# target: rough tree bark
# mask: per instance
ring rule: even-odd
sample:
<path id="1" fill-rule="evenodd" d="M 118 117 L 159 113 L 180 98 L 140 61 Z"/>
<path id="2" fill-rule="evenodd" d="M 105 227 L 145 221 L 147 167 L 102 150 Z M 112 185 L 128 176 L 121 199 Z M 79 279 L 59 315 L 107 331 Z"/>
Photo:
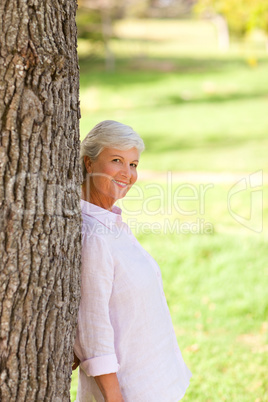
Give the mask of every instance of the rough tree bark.
<path id="1" fill-rule="evenodd" d="M 80 191 L 81 175 L 79 165 L 79 103 L 78 96 L 79 80 L 78 63 L 76 49 L 75 0 L 1 0 L 0 5 L 0 206 L 0 396 L 1 402 L 14 401 L 46 401 L 61 402 L 70 400 L 69 394 L 73 344 L 79 300 L 80 242 Z"/>

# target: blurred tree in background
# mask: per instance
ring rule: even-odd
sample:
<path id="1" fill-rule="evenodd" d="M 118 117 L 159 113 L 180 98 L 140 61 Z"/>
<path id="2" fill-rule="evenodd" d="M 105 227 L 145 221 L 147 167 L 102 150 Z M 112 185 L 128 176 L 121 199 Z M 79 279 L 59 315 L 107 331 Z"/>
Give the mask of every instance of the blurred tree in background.
<path id="1" fill-rule="evenodd" d="M 226 29 L 229 29 L 231 34 L 240 37 L 242 37 L 252 30 L 256 28 L 262 29 L 267 35 L 268 31 L 268 3 L 262 0 L 197 0 L 194 8 L 196 13 L 214 21 L 218 29 L 219 41 L 224 40 L 223 38 L 225 35 L 225 46 L 228 47 Z M 219 44 L 221 48 L 220 42 Z"/>
<path id="2" fill-rule="evenodd" d="M 259 28 L 265 32 L 267 38 L 266 43 L 267 51 L 268 49 L 268 2 L 264 1 L 255 1 L 251 0 L 254 5 L 249 21 L 248 26 L 249 29 Z"/>
<path id="3" fill-rule="evenodd" d="M 130 17 L 147 18 L 182 18 L 189 17 L 191 14 L 193 5 L 194 5 L 196 0 L 144 0 L 146 1 L 138 0 L 130 0 L 128 6 L 126 6 L 126 11 L 125 15 Z"/>
<path id="4" fill-rule="evenodd" d="M 124 0 L 78 0 L 79 5 L 77 17 L 78 33 L 78 38 L 88 39 L 92 44 L 92 53 L 101 47 L 105 54 L 105 62 L 107 70 L 114 70 L 114 56 L 110 46 L 110 40 L 114 37 L 113 28 L 114 22 L 119 19 L 130 18 L 174 18 L 178 19 L 191 18 L 195 14 L 200 17 L 208 19 L 216 26 L 218 37 L 218 45 L 219 49 L 225 51 L 229 49 L 230 40 L 229 35 L 242 38 L 248 33 L 257 28 L 263 30 L 267 35 L 268 31 L 268 3 L 261 0 Z"/>
<path id="5" fill-rule="evenodd" d="M 110 71 L 114 69 L 114 56 L 110 46 L 110 40 L 113 36 L 113 24 L 115 20 L 126 18 L 183 18 L 190 16 L 195 0 L 108 0 L 78 0 L 77 24 L 78 28 L 78 37 L 90 40 L 93 46 L 93 51 L 100 46 L 105 49 L 106 70 Z"/>

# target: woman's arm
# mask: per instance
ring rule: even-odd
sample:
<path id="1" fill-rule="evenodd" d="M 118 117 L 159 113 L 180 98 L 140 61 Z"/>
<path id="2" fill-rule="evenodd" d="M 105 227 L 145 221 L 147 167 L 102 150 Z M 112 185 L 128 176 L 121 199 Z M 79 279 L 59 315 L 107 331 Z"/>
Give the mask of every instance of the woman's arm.
<path id="1" fill-rule="evenodd" d="M 114 262 L 108 246 L 105 240 L 95 234 L 83 233 L 82 252 L 81 281 L 81 296 L 78 319 L 76 338 L 74 345 L 74 351 L 76 355 L 81 362 L 80 367 L 87 375 L 93 377 L 118 372 L 119 366 L 115 350 L 115 342 L 116 332 L 111 324 L 109 307 L 110 299 L 113 290 L 114 272 Z"/>
<path id="2" fill-rule="evenodd" d="M 94 377 L 97 384 L 105 400 L 105 402 L 124 402 L 120 389 L 120 388 L 116 373 L 111 373 L 109 374 L 102 375 L 96 376 Z M 80 362 L 79 358 L 74 354 L 72 370 L 74 370 L 79 366 Z"/>
<path id="3" fill-rule="evenodd" d="M 74 355 L 73 358 L 72 371 L 76 370 L 76 368 L 80 365 L 80 361 L 76 355 L 75 353 L 72 354 Z"/>
<path id="4" fill-rule="evenodd" d="M 124 402 L 120 389 L 119 383 L 118 380 L 116 373 L 109 373 L 111 374 L 107 374 L 96 376 L 94 377 L 97 384 L 105 400 L 105 402 Z"/>

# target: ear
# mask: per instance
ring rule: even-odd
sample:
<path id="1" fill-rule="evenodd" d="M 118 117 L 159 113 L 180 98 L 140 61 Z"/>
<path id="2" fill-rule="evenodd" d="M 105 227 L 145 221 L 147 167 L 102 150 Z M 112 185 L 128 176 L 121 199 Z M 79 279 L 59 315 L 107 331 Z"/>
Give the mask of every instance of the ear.
<path id="1" fill-rule="evenodd" d="M 92 162 L 89 156 L 84 156 L 84 162 L 86 169 L 88 173 L 92 173 Z"/>

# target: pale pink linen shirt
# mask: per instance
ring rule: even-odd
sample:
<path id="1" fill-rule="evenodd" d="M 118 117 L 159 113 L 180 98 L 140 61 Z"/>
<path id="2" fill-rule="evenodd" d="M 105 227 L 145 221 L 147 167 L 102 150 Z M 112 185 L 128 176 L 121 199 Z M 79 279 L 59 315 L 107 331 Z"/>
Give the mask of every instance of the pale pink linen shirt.
<path id="1" fill-rule="evenodd" d="M 177 343 L 163 289 L 160 269 L 155 261 L 141 246 L 126 223 L 122 221 L 120 208 L 114 206 L 112 212 L 82 200 L 81 202 L 83 222 L 82 231 L 82 264 L 81 301 L 79 311 L 77 333 L 74 350 L 81 362 L 79 372 L 79 382 L 76 402 L 102 402 L 104 399 L 95 381 L 94 376 L 116 372 L 123 397 L 125 402 L 178 402 L 186 392 L 191 374 L 184 361 Z"/>

